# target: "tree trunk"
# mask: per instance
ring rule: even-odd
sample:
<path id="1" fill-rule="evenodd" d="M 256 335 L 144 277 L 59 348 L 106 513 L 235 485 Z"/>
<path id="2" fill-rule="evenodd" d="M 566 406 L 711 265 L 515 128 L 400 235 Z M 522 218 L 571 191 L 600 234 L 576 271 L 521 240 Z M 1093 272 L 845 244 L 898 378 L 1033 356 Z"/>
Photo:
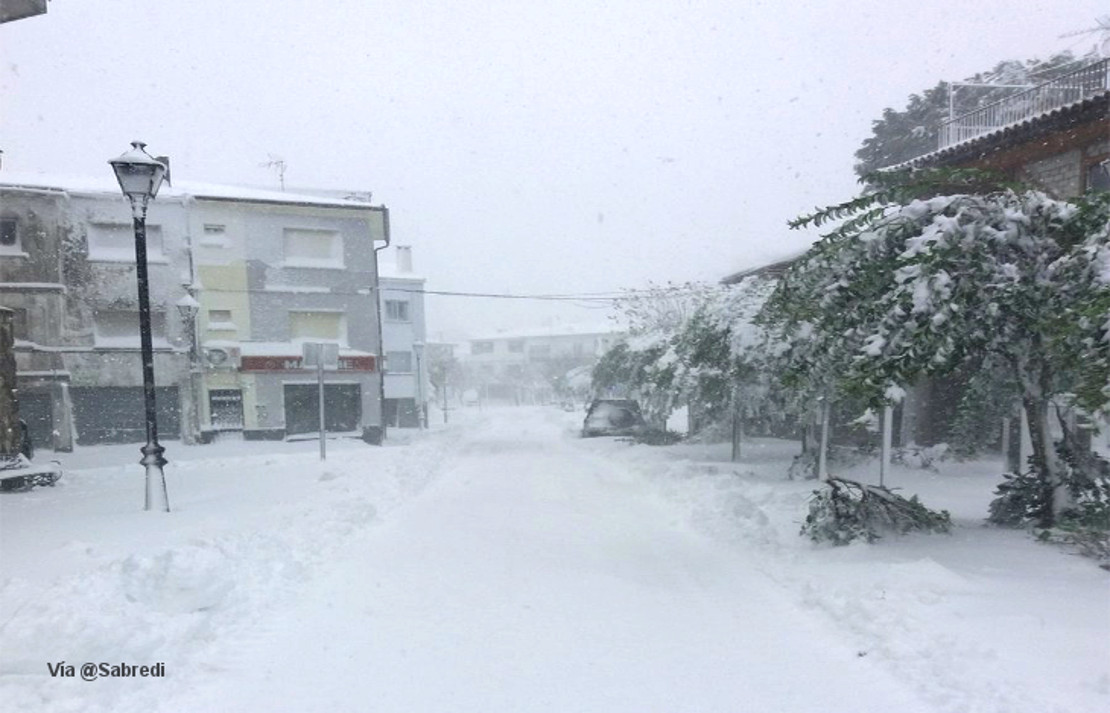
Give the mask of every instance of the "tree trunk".
<path id="1" fill-rule="evenodd" d="M 1023 395 L 1023 406 L 1027 417 L 1032 448 L 1032 460 L 1034 469 L 1045 490 L 1048 500 L 1048 506 L 1042 511 L 1038 526 L 1045 528 L 1053 527 L 1062 511 L 1067 508 L 1069 501 L 1062 464 L 1058 458 L 1049 427 L 1049 417 L 1050 401 L 1040 393 Z"/>

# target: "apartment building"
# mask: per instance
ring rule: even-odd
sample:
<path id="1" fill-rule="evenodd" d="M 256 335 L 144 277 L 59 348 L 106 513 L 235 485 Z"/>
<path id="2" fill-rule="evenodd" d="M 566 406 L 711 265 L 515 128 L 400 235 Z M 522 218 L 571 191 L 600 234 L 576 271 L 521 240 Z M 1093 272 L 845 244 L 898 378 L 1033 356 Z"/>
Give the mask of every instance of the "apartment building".
<path id="1" fill-rule="evenodd" d="M 147 217 L 147 240 L 160 433 L 167 438 L 208 439 L 220 433 L 240 433 L 246 438 L 280 438 L 318 430 L 315 379 L 303 366 L 304 342 L 333 343 L 339 350 L 338 368 L 326 373 L 326 422 L 329 430 L 375 437 L 382 425 L 375 244 L 387 241 L 385 209 L 359 200 L 183 182 L 162 188 Z M 0 304 L 15 310 L 17 374 L 21 409 L 37 442 L 63 451 L 78 443 L 142 441 L 143 417 L 133 236 L 129 207 L 110 175 L 97 179 L 22 175 L 0 172 Z"/>

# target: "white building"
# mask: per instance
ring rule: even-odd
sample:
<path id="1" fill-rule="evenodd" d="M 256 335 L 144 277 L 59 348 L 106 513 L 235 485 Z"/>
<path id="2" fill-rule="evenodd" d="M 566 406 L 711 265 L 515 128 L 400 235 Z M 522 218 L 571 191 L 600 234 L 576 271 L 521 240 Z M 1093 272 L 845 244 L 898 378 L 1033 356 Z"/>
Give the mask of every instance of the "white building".
<path id="1" fill-rule="evenodd" d="M 592 367 L 603 354 L 621 338 L 622 334 L 610 324 L 581 325 L 565 324 L 546 327 L 512 330 L 470 338 L 468 353 L 463 355 L 469 384 L 479 390 L 481 399 L 515 404 L 540 403 L 578 396 L 571 384 L 573 373 Z"/>
<path id="2" fill-rule="evenodd" d="M 384 394 L 384 411 L 386 425 L 398 427 L 415 427 L 419 425 L 421 414 L 426 419 L 428 402 L 431 392 L 427 377 L 425 304 L 424 295 L 425 278 L 413 272 L 412 251 L 410 246 L 398 245 L 393 252 L 393 261 L 385 257 L 378 265 L 381 291 L 382 338 L 385 353 Z"/>
<path id="3" fill-rule="evenodd" d="M 359 433 L 372 440 L 382 427 L 375 244 L 387 242 L 385 209 L 364 201 L 243 188 L 179 182 L 164 186 L 149 208 L 146 231 L 160 436 L 204 439 L 217 431 L 236 431 L 248 438 L 279 438 L 319 428 L 313 376 L 301 367 L 302 344 L 306 341 L 337 343 L 340 369 L 327 374 L 326 420 L 329 430 Z M 22 414 L 40 447 L 71 448 L 73 443 L 136 442 L 144 437 L 133 231 L 130 210 L 109 170 L 101 177 L 72 178 L 0 172 L 0 305 L 15 309 L 17 380 Z M 200 311 L 192 321 L 177 308 L 192 297 Z"/>

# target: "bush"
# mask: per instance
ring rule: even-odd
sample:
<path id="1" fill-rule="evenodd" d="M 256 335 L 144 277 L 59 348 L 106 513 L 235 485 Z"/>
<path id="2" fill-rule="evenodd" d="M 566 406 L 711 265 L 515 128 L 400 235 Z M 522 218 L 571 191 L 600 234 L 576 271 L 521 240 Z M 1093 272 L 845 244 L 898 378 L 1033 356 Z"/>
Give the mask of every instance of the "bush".
<path id="1" fill-rule="evenodd" d="M 1110 463 L 1096 454 L 1076 452 L 1062 441 L 1056 443 L 1057 453 L 1065 467 L 1064 481 L 1068 490 L 1072 506 L 1061 514 L 1057 527 L 1062 528 L 1100 530 L 1110 532 Z M 1003 482 L 995 489 L 996 498 L 990 503 L 988 521 L 994 524 L 1012 527 L 1021 527 L 1051 521 L 1052 485 L 1044 481 L 1034 469 L 1030 458 L 1030 468 L 1022 473 L 1005 473 Z"/>
<path id="2" fill-rule="evenodd" d="M 857 539 L 863 539 L 870 543 L 874 542 L 886 533 L 904 534 L 913 531 L 948 532 L 951 524 L 947 511 L 933 512 L 920 503 L 915 495 L 907 500 L 885 487 L 867 485 L 845 479 L 829 478 L 824 489 L 813 491 L 808 514 L 800 532 L 815 542 L 830 542 L 835 545 L 845 545 Z"/>
<path id="3" fill-rule="evenodd" d="M 685 437 L 680 433 L 664 429 L 657 429 L 651 428 L 636 434 L 624 440 L 634 443 L 638 443 L 657 446 L 662 445 L 672 445 L 682 441 Z"/>
<path id="4" fill-rule="evenodd" d="M 1003 473 L 1003 481 L 995 490 L 996 497 L 989 505 L 988 521 L 994 524 L 1010 527 L 1019 527 L 1039 521 L 1046 509 L 1051 507 L 1051 487 L 1033 471 L 1030 470 L 1022 473 Z"/>
<path id="5" fill-rule="evenodd" d="M 1110 529 L 1083 525 L 1069 518 L 1065 518 L 1057 527 L 1038 531 L 1038 540 L 1072 548 L 1081 555 L 1098 560 L 1103 568 L 1110 569 Z"/>

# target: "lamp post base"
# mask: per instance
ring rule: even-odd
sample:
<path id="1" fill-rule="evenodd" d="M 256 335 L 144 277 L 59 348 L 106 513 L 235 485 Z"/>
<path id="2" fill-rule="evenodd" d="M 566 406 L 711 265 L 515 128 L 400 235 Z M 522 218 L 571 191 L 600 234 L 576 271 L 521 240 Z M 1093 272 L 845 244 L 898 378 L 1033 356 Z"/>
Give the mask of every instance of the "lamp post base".
<path id="1" fill-rule="evenodd" d="M 145 444 L 140 450 L 144 457 L 138 462 L 146 468 L 145 483 L 145 510 L 157 509 L 166 512 L 170 512 L 167 489 L 163 467 L 168 461 L 163 457 L 164 449 L 157 442 Z"/>

